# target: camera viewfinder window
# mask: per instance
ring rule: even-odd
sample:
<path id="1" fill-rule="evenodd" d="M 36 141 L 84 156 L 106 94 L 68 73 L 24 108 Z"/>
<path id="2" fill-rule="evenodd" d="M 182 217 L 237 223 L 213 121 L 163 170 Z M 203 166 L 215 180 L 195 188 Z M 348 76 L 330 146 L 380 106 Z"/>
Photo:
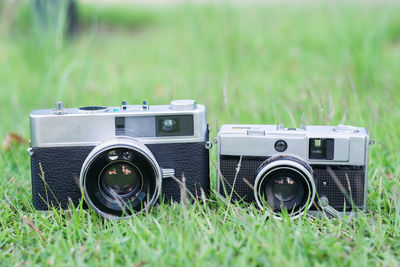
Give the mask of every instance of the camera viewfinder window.
<path id="1" fill-rule="evenodd" d="M 171 115 L 169 116 L 156 116 L 156 137 L 163 136 L 194 136 L 194 128 L 193 115 Z"/>
<path id="2" fill-rule="evenodd" d="M 333 160 L 334 152 L 334 139 L 316 138 L 310 138 L 309 141 L 309 159 Z"/>

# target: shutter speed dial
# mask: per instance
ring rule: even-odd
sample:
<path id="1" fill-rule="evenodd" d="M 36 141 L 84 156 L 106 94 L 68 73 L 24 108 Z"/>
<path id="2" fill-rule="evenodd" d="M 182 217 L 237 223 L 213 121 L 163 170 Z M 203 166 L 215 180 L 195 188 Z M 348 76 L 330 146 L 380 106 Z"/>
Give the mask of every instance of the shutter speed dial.
<path id="1" fill-rule="evenodd" d="M 196 101 L 192 100 L 172 100 L 170 104 L 170 109 L 176 111 L 182 111 L 193 110 L 197 108 L 197 106 Z"/>

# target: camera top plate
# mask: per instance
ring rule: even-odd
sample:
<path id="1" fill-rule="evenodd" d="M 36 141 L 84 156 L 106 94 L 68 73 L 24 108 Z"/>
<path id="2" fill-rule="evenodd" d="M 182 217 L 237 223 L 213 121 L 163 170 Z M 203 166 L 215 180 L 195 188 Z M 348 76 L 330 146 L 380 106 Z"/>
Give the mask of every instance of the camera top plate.
<path id="1" fill-rule="evenodd" d="M 257 156 L 292 155 L 307 160 L 310 164 L 353 165 L 364 166 L 368 160 L 369 136 L 367 129 L 359 127 L 341 125 L 337 126 L 308 126 L 300 128 L 286 128 L 281 125 L 260 125 L 238 124 L 230 124 L 226 125 L 222 125 L 217 137 L 219 155 Z"/>
<path id="2" fill-rule="evenodd" d="M 90 106 L 78 108 L 64 108 L 63 103 L 58 101 L 54 109 L 42 109 L 32 111 L 30 115 L 31 133 L 31 147 L 79 146 L 93 146 L 105 140 L 113 138 L 118 135 L 117 126 L 117 121 L 120 122 L 122 118 L 125 122 L 123 132 L 132 137 L 139 139 L 143 143 L 173 143 L 206 141 L 208 134 L 208 127 L 206 117 L 206 109 L 204 105 L 198 104 L 193 100 L 173 100 L 170 105 L 148 105 L 146 101 L 139 105 L 128 105 L 123 101 L 121 106 Z M 183 130 L 175 129 L 175 132 L 163 134 L 162 129 L 168 130 L 166 127 L 159 130 L 157 125 L 172 125 L 175 121 Z"/>

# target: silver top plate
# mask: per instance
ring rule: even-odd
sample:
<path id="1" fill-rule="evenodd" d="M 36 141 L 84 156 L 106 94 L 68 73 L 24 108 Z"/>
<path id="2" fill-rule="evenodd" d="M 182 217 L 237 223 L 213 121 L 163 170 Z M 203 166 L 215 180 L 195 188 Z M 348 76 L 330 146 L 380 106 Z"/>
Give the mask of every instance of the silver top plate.
<path id="1" fill-rule="evenodd" d="M 95 106 L 84 109 L 76 108 L 69 108 L 65 109 L 58 103 L 56 109 L 44 109 L 32 111 L 30 115 L 31 135 L 31 147 L 49 147 L 72 146 L 92 146 L 109 139 L 116 138 L 115 117 L 122 117 L 128 118 L 126 125 L 126 130 L 134 132 L 140 129 L 141 135 L 134 137 L 144 144 L 157 143 L 167 143 L 198 142 L 206 140 L 207 133 L 208 129 L 206 117 L 206 110 L 204 106 L 199 104 L 193 104 L 191 109 L 187 107 L 183 110 L 176 110 L 173 105 L 126 105 L 111 107 L 103 107 Z M 154 130 L 155 125 L 152 122 L 156 116 L 164 116 L 167 115 L 193 115 L 193 135 L 187 136 L 154 136 L 142 134 Z"/>
<path id="2" fill-rule="evenodd" d="M 218 155 L 225 155 L 248 156 L 273 156 L 281 154 L 292 155 L 303 159 L 312 164 L 353 165 L 361 166 L 366 165 L 368 159 L 369 139 L 369 134 L 366 128 L 341 125 L 337 126 L 308 126 L 304 128 L 285 128 L 281 125 L 257 125 L 231 124 L 222 126 L 218 134 Z M 330 138 L 334 139 L 334 156 L 333 160 L 309 159 L 309 138 Z M 287 144 L 287 149 L 282 152 L 278 152 L 274 146 L 277 140 L 284 140 Z"/>

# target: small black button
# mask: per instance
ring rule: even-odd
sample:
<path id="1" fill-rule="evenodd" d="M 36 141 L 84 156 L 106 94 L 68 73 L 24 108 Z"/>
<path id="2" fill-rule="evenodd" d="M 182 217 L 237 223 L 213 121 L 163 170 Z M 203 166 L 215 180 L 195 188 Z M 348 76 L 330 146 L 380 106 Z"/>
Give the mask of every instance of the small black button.
<path id="1" fill-rule="evenodd" d="M 280 152 L 284 152 L 287 148 L 287 143 L 283 140 L 279 140 L 277 141 L 276 141 L 274 146 L 276 151 Z"/>

